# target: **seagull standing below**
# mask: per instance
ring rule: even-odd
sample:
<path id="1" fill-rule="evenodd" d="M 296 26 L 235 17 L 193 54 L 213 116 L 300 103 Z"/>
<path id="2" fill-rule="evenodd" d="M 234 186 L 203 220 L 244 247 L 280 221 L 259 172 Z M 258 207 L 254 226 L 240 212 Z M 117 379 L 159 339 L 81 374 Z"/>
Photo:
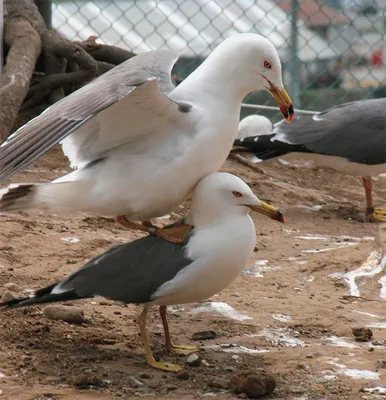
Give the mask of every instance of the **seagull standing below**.
<path id="1" fill-rule="evenodd" d="M 334 169 L 344 174 L 362 176 L 366 197 L 367 206 L 366 211 L 369 218 L 381 222 L 386 222 L 386 209 L 374 208 L 372 198 L 372 176 L 386 172 L 386 98 L 349 102 L 329 109 L 313 116 L 302 116 L 297 118 L 288 126 L 282 121 L 274 125 L 273 132 L 260 134 L 261 124 L 259 119 L 250 118 L 248 124 L 240 122 L 239 129 L 239 137 L 243 139 L 234 141 L 238 148 L 232 151 L 253 153 L 261 161 L 277 157 L 287 160 L 299 159 L 306 159 L 315 161 L 317 165 Z M 250 134 L 254 125 L 256 134 Z M 247 124 L 249 129 L 244 131 Z"/>
<path id="2" fill-rule="evenodd" d="M 226 159 L 236 137 L 242 99 L 252 90 L 267 90 L 273 95 L 287 121 L 291 121 L 294 114 L 291 100 L 283 87 L 280 60 L 275 47 L 264 37 L 254 34 L 236 34 L 223 41 L 192 74 L 175 87 L 171 79 L 171 71 L 177 60 L 176 54 L 168 50 L 156 50 L 133 57 L 53 105 L 15 132 L 0 148 L 0 179 L 5 179 L 22 169 L 60 142 L 64 152 L 76 170 L 49 183 L 37 184 L 12 184 L 0 191 L 0 211 L 18 211 L 30 208 L 36 208 L 53 213 L 82 211 L 118 217 L 118 221 L 128 227 L 153 233 L 173 242 L 181 242 L 191 227 L 186 225 L 163 230 L 151 225 L 149 220 L 169 213 L 183 201 L 203 177 L 218 170 Z M 129 221 L 148 221 L 143 225 Z"/>
<path id="3" fill-rule="evenodd" d="M 166 346 L 169 351 L 178 354 L 188 354 L 199 349 L 195 347 L 176 346 L 171 340 L 167 321 L 166 306 L 201 301 L 219 292 L 231 284 L 245 267 L 254 250 L 256 234 L 254 224 L 248 213 L 252 210 L 284 223 L 283 217 L 279 210 L 259 200 L 241 178 L 227 173 L 214 173 L 201 180 L 194 190 L 192 197 L 191 210 L 186 219 L 193 227 L 182 244 L 174 244 L 152 235 L 127 243 L 113 247 L 88 263 L 64 280 L 39 290 L 31 298 L 17 299 L 0 304 L 4 310 L 45 303 L 80 299 L 101 296 L 126 303 L 143 303 L 144 307 L 139 319 L 139 327 L 144 344 L 147 363 L 153 367 L 168 371 L 179 371 L 181 366 L 159 362 L 154 359 L 149 343 L 146 328 L 146 315 L 151 305 L 158 305 L 164 329 Z"/>

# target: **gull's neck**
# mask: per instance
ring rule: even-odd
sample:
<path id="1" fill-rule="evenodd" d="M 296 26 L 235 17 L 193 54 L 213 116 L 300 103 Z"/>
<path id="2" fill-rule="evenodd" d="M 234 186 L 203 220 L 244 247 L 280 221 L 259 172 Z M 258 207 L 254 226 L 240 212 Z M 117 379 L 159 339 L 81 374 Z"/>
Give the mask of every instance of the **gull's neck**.
<path id="1" fill-rule="evenodd" d="M 247 208 L 242 206 L 237 206 L 229 208 L 229 210 L 225 210 L 217 207 L 216 204 L 200 204 L 195 205 L 193 200 L 191 210 L 185 219 L 185 223 L 193 225 L 197 229 L 201 229 L 210 226 L 223 225 L 221 224 L 228 223 L 235 219 L 241 219 L 245 218 L 248 219 L 249 217 Z"/>
<path id="2" fill-rule="evenodd" d="M 173 92 L 176 96 L 182 95 L 187 100 L 197 101 L 197 98 L 205 99 L 205 98 L 222 100 L 227 99 L 227 101 L 232 103 L 232 107 L 240 105 L 245 96 L 252 90 L 250 85 L 246 84 L 239 67 L 235 61 L 233 60 L 220 49 L 216 49 L 206 60 L 183 81 L 180 84 Z M 244 74 L 249 71 L 243 71 Z M 196 96 L 199 92 L 200 96 Z"/>

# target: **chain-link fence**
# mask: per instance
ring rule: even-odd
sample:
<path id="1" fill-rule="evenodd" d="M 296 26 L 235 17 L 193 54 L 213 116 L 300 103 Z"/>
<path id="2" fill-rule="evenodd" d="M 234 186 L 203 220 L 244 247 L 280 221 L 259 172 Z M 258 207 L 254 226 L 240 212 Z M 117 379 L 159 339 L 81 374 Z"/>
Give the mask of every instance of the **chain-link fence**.
<path id="1" fill-rule="evenodd" d="M 175 69 L 176 74 L 185 77 L 197 67 L 202 61 L 225 37 L 238 32 L 256 32 L 268 38 L 278 50 L 283 64 L 284 82 L 297 108 L 321 110 L 346 101 L 376 97 L 384 97 L 386 93 L 386 0 L 307 0 L 91 0 L 52 0 L 52 27 L 67 38 L 74 40 L 84 40 L 95 34 L 100 42 L 121 47 L 136 53 L 167 47 L 177 51 L 181 57 Z M 274 104 L 266 93 L 251 94 L 246 101 L 258 104 Z M 274 120 L 279 114 L 259 111 Z M 243 110 L 244 116 L 252 110 Z"/>

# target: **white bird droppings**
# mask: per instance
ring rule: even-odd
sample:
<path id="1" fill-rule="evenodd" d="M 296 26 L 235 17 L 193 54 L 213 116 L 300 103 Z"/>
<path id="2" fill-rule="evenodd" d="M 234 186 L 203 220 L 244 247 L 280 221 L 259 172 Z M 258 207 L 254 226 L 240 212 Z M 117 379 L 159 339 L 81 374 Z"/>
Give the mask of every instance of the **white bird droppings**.
<path id="1" fill-rule="evenodd" d="M 353 348 L 358 348 L 359 346 L 355 345 L 357 344 L 347 342 L 344 338 L 341 338 L 336 336 L 333 336 L 323 339 L 330 344 L 330 345 L 338 347 Z"/>
<path id="2" fill-rule="evenodd" d="M 380 298 L 382 299 L 386 299 L 386 276 L 382 276 L 378 281 L 381 285 L 380 294 Z"/>
<path id="3" fill-rule="evenodd" d="M 371 388 L 364 388 L 360 390 L 364 392 L 364 393 L 379 394 L 385 394 L 386 396 L 386 388 L 382 387 L 373 387 Z"/>
<path id="4" fill-rule="evenodd" d="M 233 344 L 219 344 L 215 345 L 208 345 L 201 347 L 204 349 L 219 351 L 221 351 L 229 353 L 242 354 L 240 353 L 249 354 L 253 354 L 264 353 L 269 352 L 269 350 L 263 349 L 252 349 L 244 346 Z"/>
<path id="5" fill-rule="evenodd" d="M 365 312 L 354 310 L 351 311 L 353 312 L 364 315 L 374 318 L 384 318 L 380 316 L 375 314 Z"/>
<path id="6" fill-rule="evenodd" d="M 368 370 L 353 369 L 349 369 L 343 368 L 345 369 L 339 369 L 335 372 L 338 374 L 342 374 L 350 377 L 354 379 L 377 379 L 381 378 L 379 373 Z"/>
<path id="7" fill-rule="evenodd" d="M 72 243 L 76 243 L 80 241 L 80 239 L 76 237 L 63 237 L 59 239 L 65 242 Z"/>
<path id="8" fill-rule="evenodd" d="M 268 341 L 274 345 L 278 346 L 287 347 L 304 347 L 305 343 L 300 339 L 293 336 L 293 334 L 298 332 L 293 332 L 286 328 L 267 328 L 258 336 L 262 336 Z"/>
<path id="9" fill-rule="evenodd" d="M 285 315 L 281 314 L 274 314 L 273 313 L 272 318 L 281 322 L 292 322 L 293 320 L 294 319 L 290 316 Z"/>
<path id="10" fill-rule="evenodd" d="M 328 276 L 331 278 L 338 278 L 342 279 L 346 281 L 349 287 L 349 291 L 351 296 L 356 297 L 360 297 L 360 291 L 356 283 L 356 279 L 360 277 L 371 277 L 377 274 L 383 270 L 386 263 L 386 256 L 384 256 L 380 263 L 381 253 L 377 251 L 372 251 L 368 257 L 361 267 L 353 271 L 350 271 L 346 273 L 335 273 Z"/>
<path id="11" fill-rule="evenodd" d="M 193 313 L 208 312 L 215 312 L 220 314 L 231 319 L 240 321 L 252 319 L 252 318 L 245 314 L 241 314 L 228 304 L 224 302 L 209 302 L 193 309 L 192 311 Z"/>
<path id="12" fill-rule="evenodd" d="M 374 323 L 370 323 L 366 325 L 367 327 L 372 328 L 386 329 L 386 322 L 372 322 Z"/>

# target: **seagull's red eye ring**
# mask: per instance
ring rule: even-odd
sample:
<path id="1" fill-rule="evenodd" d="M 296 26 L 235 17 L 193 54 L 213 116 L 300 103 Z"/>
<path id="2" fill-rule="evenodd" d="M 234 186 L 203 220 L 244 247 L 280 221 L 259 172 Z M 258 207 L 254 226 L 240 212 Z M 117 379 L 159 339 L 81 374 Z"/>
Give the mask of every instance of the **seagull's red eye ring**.
<path id="1" fill-rule="evenodd" d="M 237 198 L 242 197 L 242 194 L 241 193 L 237 191 L 234 191 L 232 192 L 233 196 Z"/>
<path id="2" fill-rule="evenodd" d="M 268 69 L 271 69 L 272 67 L 272 63 L 270 61 L 266 60 L 264 62 L 264 67 Z"/>

